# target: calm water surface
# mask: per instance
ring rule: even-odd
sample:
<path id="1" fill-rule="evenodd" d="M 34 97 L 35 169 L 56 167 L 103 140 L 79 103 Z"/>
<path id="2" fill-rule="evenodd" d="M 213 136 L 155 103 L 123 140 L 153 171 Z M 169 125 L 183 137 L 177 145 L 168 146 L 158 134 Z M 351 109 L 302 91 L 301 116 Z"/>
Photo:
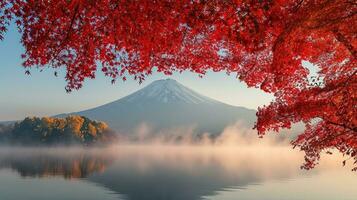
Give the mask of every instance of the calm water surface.
<path id="1" fill-rule="evenodd" d="M 63 149 L 59 148 L 43 149 L 30 149 L 0 148 L 0 200 L 7 200 L 82 200 L 110 200 L 114 199 L 143 200 L 196 200 L 200 199 L 221 200 L 344 200 L 357 200 L 357 174 L 350 171 L 351 168 L 340 166 L 341 158 L 331 157 L 324 159 L 319 167 L 311 171 L 302 171 L 299 167 L 303 159 L 303 155 L 286 147 L 234 147 L 144 146 L 122 146 L 102 149 Z"/>

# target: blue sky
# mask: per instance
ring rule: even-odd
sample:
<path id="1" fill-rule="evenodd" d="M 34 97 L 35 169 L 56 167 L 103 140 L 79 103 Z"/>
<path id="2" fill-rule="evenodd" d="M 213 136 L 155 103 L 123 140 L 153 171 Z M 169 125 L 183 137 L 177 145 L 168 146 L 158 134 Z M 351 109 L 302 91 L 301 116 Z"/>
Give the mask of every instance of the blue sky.
<path id="1" fill-rule="evenodd" d="M 89 108 L 94 107 L 116 100 L 129 94 L 147 85 L 153 81 L 168 77 L 160 74 L 156 74 L 148 78 L 144 83 L 140 85 L 135 81 L 129 79 L 125 82 L 119 81 L 114 85 L 110 84 L 110 79 L 105 77 L 101 73 L 97 73 L 97 78 L 94 80 L 89 80 L 85 82 L 84 87 L 80 90 L 67 94 L 64 88 L 66 84 L 64 78 L 64 72 L 60 72 L 58 77 L 54 77 L 52 69 L 46 69 L 42 72 L 33 68 L 30 76 L 25 75 L 22 67 L 20 55 L 24 50 L 20 42 L 20 35 L 14 27 L 10 27 L 4 39 L 0 44 L 0 121 L 22 119 L 27 116 L 45 116 L 68 112 L 78 111 Z M 272 95 L 267 94 L 257 89 L 247 87 L 236 79 L 234 74 L 228 76 L 224 73 L 208 73 L 205 77 L 200 78 L 195 74 L 188 72 L 181 74 L 175 74 L 170 77 L 198 92 L 202 94 L 229 104 L 238 106 L 242 106 L 255 109 L 259 106 L 267 104 L 273 99 Z"/>

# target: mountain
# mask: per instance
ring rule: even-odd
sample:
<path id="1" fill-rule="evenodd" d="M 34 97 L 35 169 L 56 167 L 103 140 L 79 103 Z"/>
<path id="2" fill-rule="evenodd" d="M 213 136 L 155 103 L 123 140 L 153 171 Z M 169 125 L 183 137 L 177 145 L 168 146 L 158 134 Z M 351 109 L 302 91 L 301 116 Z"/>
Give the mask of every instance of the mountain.
<path id="1" fill-rule="evenodd" d="M 202 95 L 188 88 L 174 80 L 169 79 L 155 81 L 137 92 L 115 101 L 95 108 L 73 113 L 59 115 L 59 116 L 74 115 L 79 115 L 106 122 L 112 128 L 122 133 L 129 133 L 137 129 L 140 124 L 146 124 L 154 128 L 155 131 L 170 129 L 190 127 L 194 127 L 196 132 L 203 132 L 218 133 L 222 131 L 226 126 L 234 123 L 240 121 L 243 125 L 252 127 L 256 118 L 255 113 L 257 111 L 241 107 L 232 106 L 218 101 Z"/>

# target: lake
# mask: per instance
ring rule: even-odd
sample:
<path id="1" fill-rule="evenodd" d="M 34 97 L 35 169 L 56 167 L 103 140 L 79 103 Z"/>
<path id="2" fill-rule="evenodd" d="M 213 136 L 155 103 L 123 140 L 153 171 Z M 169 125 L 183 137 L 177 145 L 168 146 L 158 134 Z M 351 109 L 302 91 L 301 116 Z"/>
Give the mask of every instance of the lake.
<path id="1" fill-rule="evenodd" d="M 303 154 L 286 146 L 223 146 L 219 147 L 209 146 L 176 146 L 154 145 L 123 145 L 103 148 L 0 148 L 0 200 L 7 200 L 97 200 L 118 200 L 122 199 L 133 200 L 197 200 L 201 199 L 218 200 L 321 200 L 355 200 L 357 196 L 357 173 L 351 171 L 351 166 L 341 167 L 342 158 L 335 156 L 325 156 L 317 168 L 309 171 L 301 170 L 300 166 L 303 160 Z"/>

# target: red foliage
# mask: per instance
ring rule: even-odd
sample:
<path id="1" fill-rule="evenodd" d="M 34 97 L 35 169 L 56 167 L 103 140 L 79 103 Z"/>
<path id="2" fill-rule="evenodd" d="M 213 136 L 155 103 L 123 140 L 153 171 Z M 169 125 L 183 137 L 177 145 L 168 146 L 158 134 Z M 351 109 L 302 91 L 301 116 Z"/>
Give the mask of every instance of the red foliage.
<path id="1" fill-rule="evenodd" d="M 312 168 L 317 162 L 321 151 L 336 148 L 341 152 L 357 160 L 356 76 L 357 16 L 357 3 L 352 0 L 279 0 L 275 1 L 239 0 L 212 0 L 208 1 L 198 0 L 169 1 L 165 0 L 151 1 L 141 0 L 133 1 L 103 0 L 99 1 L 87 0 L 60 0 L 54 1 L 32 0 L 0 0 L 0 38 L 3 35 L 10 20 L 14 18 L 22 34 L 22 42 L 27 52 L 23 56 L 25 68 L 38 67 L 66 68 L 67 90 L 79 89 L 86 78 L 94 78 L 98 66 L 105 75 L 115 80 L 120 77 L 125 80 L 127 76 L 133 76 L 141 82 L 154 71 L 170 74 L 174 71 L 188 70 L 203 75 L 208 70 L 236 73 L 238 77 L 252 87 L 258 87 L 267 92 L 274 93 L 276 98 L 269 106 L 259 109 L 256 127 L 261 135 L 270 130 L 278 130 L 282 128 L 289 128 L 292 123 L 305 122 L 306 130 L 292 143 L 306 152 L 306 161 L 305 168 Z M 309 61 L 318 67 L 318 81 L 313 82 L 309 81 L 309 70 L 301 65 L 303 60 Z"/>

